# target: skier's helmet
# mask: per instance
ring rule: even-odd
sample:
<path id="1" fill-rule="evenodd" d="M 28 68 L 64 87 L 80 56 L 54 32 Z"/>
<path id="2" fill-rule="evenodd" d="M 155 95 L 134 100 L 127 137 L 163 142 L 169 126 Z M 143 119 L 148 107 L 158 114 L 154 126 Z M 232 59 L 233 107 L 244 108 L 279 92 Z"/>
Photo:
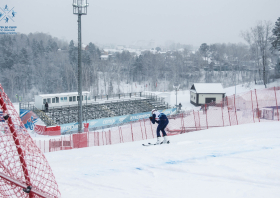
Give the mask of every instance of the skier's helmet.
<path id="1" fill-rule="evenodd" d="M 154 109 L 151 111 L 152 114 L 156 111 L 158 110 Z"/>

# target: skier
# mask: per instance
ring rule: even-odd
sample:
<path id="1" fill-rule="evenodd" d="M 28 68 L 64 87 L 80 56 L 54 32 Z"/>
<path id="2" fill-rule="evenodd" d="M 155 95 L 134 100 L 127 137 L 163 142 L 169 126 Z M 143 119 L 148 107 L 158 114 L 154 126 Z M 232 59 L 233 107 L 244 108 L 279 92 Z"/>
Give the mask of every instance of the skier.
<path id="1" fill-rule="evenodd" d="M 48 103 L 49 102 L 46 102 L 45 105 L 45 112 L 48 112 L 48 106 L 49 108 Z"/>
<path id="2" fill-rule="evenodd" d="M 157 140 L 156 144 L 161 144 L 161 137 L 160 132 L 161 130 L 164 138 L 164 139 L 162 143 L 166 144 L 170 143 L 169 142 L 167 138 L 167 135 L 164 129 L 165 129 L 169 122 L 167 117 L 164 113 L 160 113 L 155 109 L 153 109 L 151 113 L 152 113 L 152 117 L 150 117 L 150 119 L 153 124 L 158 123 L 157 132 Z"/>
<path id="3" fill-rule="evenodd" d="M 181 111 L 182 105 L 180 102 L 179 104 L 178 108 L 179 106 L 179 111 Z"/>

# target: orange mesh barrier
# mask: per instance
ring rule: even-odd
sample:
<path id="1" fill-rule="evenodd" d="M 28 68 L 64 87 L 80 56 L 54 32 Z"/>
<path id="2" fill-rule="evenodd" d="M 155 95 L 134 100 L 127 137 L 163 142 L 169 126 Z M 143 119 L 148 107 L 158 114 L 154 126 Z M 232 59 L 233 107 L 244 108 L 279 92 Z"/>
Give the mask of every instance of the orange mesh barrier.
<path id="1" fill-rule="evenodd" d="M 30 197 L 60 197 L 60 193 L 55 178 L 49 165 L 43 153 L 35 144 L 22 123 L 17 112 L 0 84 L 0 112 L 2 112 L 2 117 L 0 120 L 0 174 L 0 193 L 1 197 L 17 197 L 21 198 Z M 31 193 L 27 193 L 22 190 L 28 187 L 26 186 L 32 186 Z"/>

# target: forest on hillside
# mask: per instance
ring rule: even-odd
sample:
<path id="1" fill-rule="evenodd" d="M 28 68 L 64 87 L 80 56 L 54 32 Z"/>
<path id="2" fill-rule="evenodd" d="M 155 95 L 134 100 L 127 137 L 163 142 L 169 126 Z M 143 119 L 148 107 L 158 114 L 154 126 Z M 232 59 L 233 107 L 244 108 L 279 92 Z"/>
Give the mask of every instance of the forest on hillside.
<path id="1" fill-rule="evenodd" d="M 180 89 L 189 89 L 192 83 L 203 82 L 210 82 L 222 83 L 224 87 L 232 86 L 236 83 L 239 84 L 260 83 L 265 84 L 279 77 L 279 59 L 278 46 L 279 18 L 274 27 L 269 23 L 265 22 L 261 22 L 247 31 L 241 32 L 246 44 L 223 43 L 207 44 L 203 42 L 198 50 L 193 50 L 188 48 L 182 49 L 175 49 L 162 52 L 159 46 L 155 50 L 143 50 L 140 55 L 124 50 L 121 52 L 115 52 L 105 51 L 92 43 L 87 44 L 87 46 L 82 52 L 82 63 L 83 71 L 82 78 L 84 91 L 91 90 L 92 95 L 118 93 L 124 92 L 123 85 L 136 83 L 145 85 L 149 84 L 151 90 L 158 90 L 156 85 L 165 80 L 167 84 L 165 91 L 172 90 L 174 84 L 181 84 Z M 0 35 L 0 82 L 12 100 L 16 100 L 16 94 L 26 101 L 33 101 L 34 95 L 41 94 L 68 92 L 77 91 L 77 48 L 74 44 L 73 40 L 69 42 L 61 40 L 44 33 L 29 33 L 31 34 L 4 35 Z M 100 59 L 101 55 L 110 53 L 110 58 L 107 60 Z M 262 36 L 264 37 L 263 42 L 258 39 Z"/>

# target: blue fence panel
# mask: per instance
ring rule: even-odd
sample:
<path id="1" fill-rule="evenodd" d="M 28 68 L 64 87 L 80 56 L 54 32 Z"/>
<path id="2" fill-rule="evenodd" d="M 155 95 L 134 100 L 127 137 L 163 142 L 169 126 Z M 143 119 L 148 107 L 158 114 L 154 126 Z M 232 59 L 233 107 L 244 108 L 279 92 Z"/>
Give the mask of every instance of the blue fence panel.
<path id="1" fill-rule="evenodd" d="M 89 128 L 99 127 L 103 127 L 112 125 L 116 125 L 134 121 L 147 118 L 151 116 L 151 112 L 144 112 L 146 113 L 141 113 L 128 115 L 113 117 L 100 119 L 90 120 L 88 121 L 89 125 Z M 78 129 L 78 123 L 67 123 L 69 124 L 64 124 L 60 125 L 61 127 L 61 133 L 63 134 L 67 132 L 77 131 Z M 176 113 L 176 108 L 172 108 L 174 109 L 168 109 L 160 111 L 158 112 L 161 112 L 167 115 L 172 115 Z M 86 123 L 85 121 L 82 123 Z"/>

